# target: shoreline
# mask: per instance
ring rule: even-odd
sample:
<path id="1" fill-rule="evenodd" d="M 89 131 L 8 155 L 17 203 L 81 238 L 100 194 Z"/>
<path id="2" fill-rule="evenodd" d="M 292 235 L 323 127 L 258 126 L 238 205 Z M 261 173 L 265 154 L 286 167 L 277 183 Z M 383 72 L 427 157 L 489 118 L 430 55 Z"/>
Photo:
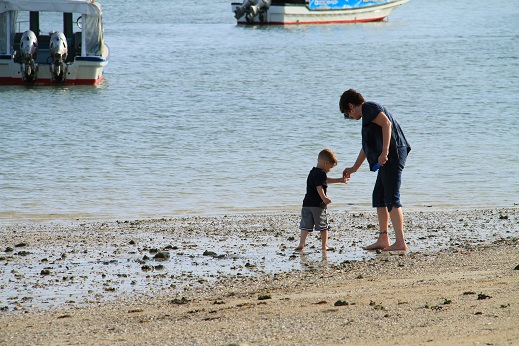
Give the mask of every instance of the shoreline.
<path id="1" fill-rule="evenodd" d="M 35 224 L 44 224 L 51 223 L 58 224 L 111 222 L 154 221 L 166 219 L 210 217 L 208 218 L 231 216 L 272 215 L 300 214 L 301 205 L 288 207 L 286 206 L 281 206 L 271 209 L 266 209 L 262 207 L 246 209 L 237 209 L 206 211 L 198 213 L 186 211 L 175 211 L 174 216 L 167 214 L 162 215 L 146 213 L 140 214 L 136 217 L 132 214 L 123 214 L 119 215 L 111 214 L 89 213 L 24 213 L 0 212 L 0 226 Z M 485 210 L 518 209 L 519 204 L 515 203 L 512 205 L 496 205 L 492 206 L 470 205 L 457 205 L 453 204 L 437 205 L 404 206 L 404 217 L 406 213 L 427 212 L 441 212 L 470 211 Z M 329 210 L 332 213 L 369 213 L 375 210 L 370 204 L 361 205 L 334 203 Z"/>
<path id="2" fill-rule="evenodd" d="M 0 344 L 98 344 L 160 342 L 191 344 L 291 345 L 301 342 L 315 344 L 361 344 L 393 338 L 394 342 L 407 339 L 412 343 L 440 344 L 455 340 L 472 344 L 471 340 L 508 344 L 519 337 L 515 327 L 519 321 L 519 270 L 513 270 L 519 263 L 519 208 L 496 208 L 465 211 L 406 212 L 406 233 L 409 249 L 406 254 L 380 254 L 359 250 L 374 237 L 375 214 L 366 212 L 332 213 L 330 243 L 335 249 L 324 256 L 317 250 L 319 243 L 316 238 L 309 239 L 307 252 L 301 256 L 292 252 L 297 243 L 297 214 L 238 215 L 214 217 L 181 217 L 172 219 L 49 225 L 33 224 L 2 227 L 0 243 L 13 248 L 11 252 L 0 251 L 3 294 L 0 298 Z M 484 333 L 470 324 L 483 320 L 494 322 Z M 442 341 L 436 324 L 449 330 Z M 169 257 L 160 261 L 153 257 L 161 252 L 169 252 Z M 477 300 L 479 293 L 493 298 Z M 446 321 L 462 326 L 457 330 Z M 373 325 L 383 329 L 384 333 L 377 332 Z M 41 273 L 49 267 L 47 276 Z M 401 336 L 395 331 L 403 328 Z M 344 305 L 334 306 L 340 300 Z"/>

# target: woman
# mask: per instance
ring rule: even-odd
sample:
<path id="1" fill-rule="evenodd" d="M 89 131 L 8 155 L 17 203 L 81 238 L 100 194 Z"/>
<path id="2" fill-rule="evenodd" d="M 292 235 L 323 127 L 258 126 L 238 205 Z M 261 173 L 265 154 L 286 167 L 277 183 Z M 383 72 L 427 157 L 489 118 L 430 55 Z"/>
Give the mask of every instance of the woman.
<path id="1" fill-rule="evenodd" d="M 345 178 L 350 178 L 351 174 L 356 172 L 367 158 L 371 171 L 378 171 L 377 179 L 373 190 L 372 205 L 377 208 L 379 227 L 378 238 L 376 242 L 364 248 L 366 250 L 382 249 L 386 251 L 406 251 L 407 247 L 404 235 L 402 206 L 400 202 L 400 193 L 401 177 L 405 164 L 407 156 L 411 148 L 402 130 L 397 122 L 384 106 L 374 102 L 366 102 L 361 94 L 352 88 L 342 94 L 339 104 L 341 113 L 345 116 L 357 120 L 362 119 L 362 147 L 353 166 L 344 169 L 343 174 Z M 395 232 L 396 240 L 394 244 L 390 245 L 388 234 L 388 226 L 390 218 Z"/>

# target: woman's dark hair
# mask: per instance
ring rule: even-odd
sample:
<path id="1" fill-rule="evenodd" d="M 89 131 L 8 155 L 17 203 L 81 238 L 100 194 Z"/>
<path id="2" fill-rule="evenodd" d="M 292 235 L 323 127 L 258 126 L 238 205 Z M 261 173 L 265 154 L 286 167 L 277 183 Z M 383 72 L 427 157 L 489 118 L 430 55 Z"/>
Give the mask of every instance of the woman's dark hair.
<path id="1" fill-rule="evenodd" d="M 349 89 L 343 93 L 340 99 L 339 105 L 341 113 L 344 113 L 344 110 L 346 110 L 349 103 L 353 104 L 355 106 L 360 105 L 365 102 L 365 101 L 362 95 L 355 90 L 350 88 L 351 89 Z"/>

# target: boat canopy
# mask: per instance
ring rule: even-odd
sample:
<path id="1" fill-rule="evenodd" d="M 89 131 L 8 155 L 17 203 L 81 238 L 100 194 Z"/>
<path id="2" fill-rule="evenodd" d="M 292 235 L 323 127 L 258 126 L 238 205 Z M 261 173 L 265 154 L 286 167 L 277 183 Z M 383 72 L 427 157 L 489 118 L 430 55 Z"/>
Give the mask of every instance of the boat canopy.
<path id="1" fill-rule="evenodd" d="M 81 14 L 84 49 L 81 55 L 92 56 L 102 56 L 104 43 L 103 34 L 101 5 L 93 0 L 0 0 L 0 54 L 11 54 L 19 11 L 71 13 Z"/>
<path id="2" fill-rule="evenodd" d="M 92 0 L 0 0 L 0 13 L 8 11 L 30 11 L 51 12 L 74 13 L 78 13 L 95 16 L 101 16 L 101 5 Z"/>

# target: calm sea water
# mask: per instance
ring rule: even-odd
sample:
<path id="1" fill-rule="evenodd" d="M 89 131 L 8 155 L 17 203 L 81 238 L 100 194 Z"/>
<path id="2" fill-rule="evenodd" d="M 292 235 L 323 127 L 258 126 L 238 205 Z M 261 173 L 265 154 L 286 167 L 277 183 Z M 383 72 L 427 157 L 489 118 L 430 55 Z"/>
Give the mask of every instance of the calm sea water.
<path id="1" fill-rule="evenodd" d="M 402 200 L 406 208 L 514 206 L 519 203 L 518 155 L 519 141 L 519 9 L 513 1 L 496 1 L 489 11 L 487 2 L 479 0 L 468 2 L 413 0 L 397 9 L 387 22 L 366 24 L 280 27 L 237 27 L 228 1 L 203 0 L 190 3 L 164 0 L 148 1 L 103 1 L 105 37 L 112 54 L 103 82 L 95 87 L 0 87 L 0 218 L 9 222 L 42 217 L 56 219 L 81 218 L 116 219 L 241 212 L 298 211 L 304 194 L 306 177 L 321 148 L 330 147 L 338 154 L 339 164 L 329 176 L 340 176 L 343 168 L 352 165 L 360 148 L 360 123 L 344 119 L 337 106 L 343 90 L 354 86 L 368 99 L 384 104 L 397 117 L 413 147 L 404 173 Z M 376 176 L 365 166 L 345 186 L 334 185 L 328 190 L 335 210 L 370 209 L 370 194 Z"/>

